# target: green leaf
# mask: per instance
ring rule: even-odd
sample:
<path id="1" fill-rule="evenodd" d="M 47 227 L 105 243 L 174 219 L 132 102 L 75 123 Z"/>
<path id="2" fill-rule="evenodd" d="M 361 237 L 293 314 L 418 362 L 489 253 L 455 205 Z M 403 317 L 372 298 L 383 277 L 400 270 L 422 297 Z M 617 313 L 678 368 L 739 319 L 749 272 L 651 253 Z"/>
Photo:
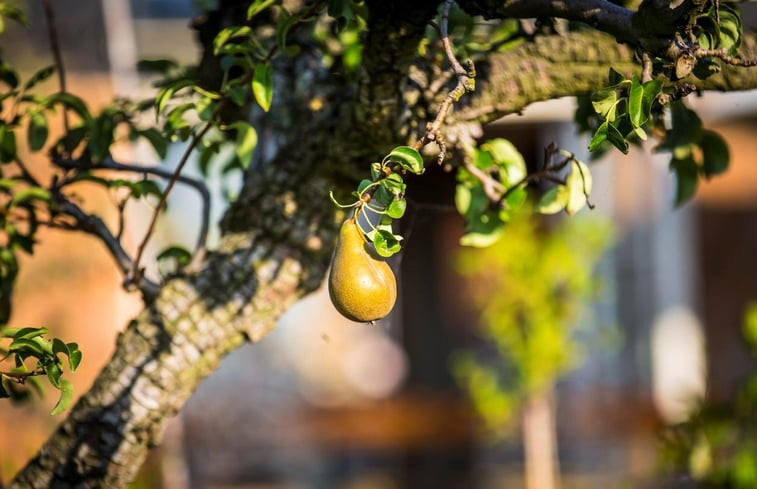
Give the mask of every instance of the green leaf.
<path id="1" fill-rule="evenodd" d="M 69 367 L 72 372 L 76 370 L 80 364 L 82 359 L 82 352 L 78 349 L 78 344 L 74 342 L 71 342 L 66 345 L 69 351 Z"/>
<path id="2" fill-rule="evenodd" d="M 407 203 L 405 199 L 401 199 L 397 200 L 393 200 L 391 204 L 387 207 L 386 211 L 389 216 L 395 219 L 400 219 L 404 214 L 406 209 Z"/>
<path id="3" fill-rule="evenodd" d="M 17 338 L 9 345 L 8 350 L 11 352 L 20 352 L 40 358 L 45 357 L 45 350 L 39 343 L 34 340 L 37 338 Z"/>
<path id="4" fill-rule="evenodd" d="M 505 168 L 507 177 L 503 182 L 505 184 L 514 184 L 522 180 L 526 174 L 526 166 L 524 158 L 514 145 L 508 140 L 501 138 L 498 138 L 489 140 L 481 145 L 481 149 L 491 155 L 494 162 L 500 167 Z"/>
<path id="5" fill-rule="evenodd" d="M 66 410 L 70 405 L 73 398 L 73 384 L 69 381 L 65 379 L 61 379 L 59 388 L 61 392 L 61 396 L 50 414 L 54 416 L 59 414 Z"/>
<path id="6" fill-rule="evenodd" d="M 423 173 L 424 169 L 423 160 L 418 151 L 408 146 L 397 146 L 387 156 L 385 160 L 397 162 L 406 170 L 419 175 Z"/>
<path id="7" fill-rule="evenodd" d="M 44 367 L 45 372 L 51 384 L 56 388 L 60 388 L 62 372 L 59 366 L 55 363 L 50 363 Z"/>
<path id="8" fill-rule="evenodd" d="M 661 79 L 656 79 L 647 82 L 642 85 L 643 92 L 642 97 L 642 105 L 641 109 L 643 114 L 642 124 L 648 120 L 651 114 L 652 106 L 657 96 L 662 92 L 663 83 Z"/>
<path id="9" fill-rule="evenodd" d="M 465 216 L 468 212 L 470 208 L 472 199 L 472 194 L 470 188 L 459 183 L 456 187 L 455 199 L 455 204 L 458 211 L 461 215 Z"/>
<path id="10" fill-rule="evenodd" d="M 714 175 L 720 174 L 726 171 L 729 165 L 729 150 L 727 145 L 723 138 L 717 133 L 703 129 L 699 145 L 702 151 L 704 173 L 708 178 Z"/>
<path id="11" fill-rule="evenodd" d="M 226 44 L 229 40 L 250 35 L 252 31 L 251 27 L 247 26 L 231 26 L 223 29 L 217 34 L 213 42 L 213 53 L 217 56 L 220 52 L 222 46 Z"/>
<path id="12" fill-rule="evenodd" d="M 31 151 L 37 151 L 42 149 L 48 137 L 48 122 L 44 113 L 37 111 L 31 111 L 29 114 L 29 125 L 27 135 L 28 145 Z"/>
<path id="13" fill-rule="evenodd" d="M 619 101 L 615 87 L 610 87 L 594 92 L 591 97 L 592 105 L 596 113 L 602 116 L 605 120 L 610 121 L 615 120 L 616 114 L 616 108 Z"/>
<path id="14" fill-rule="evenodd" d="M 161 90 L 156 97 L 155 101 L 156 113 L 156 118 L 162 113 L 166 105 L 173 95 L 176 92 L 184 88 L 195 85 L 193 81 L 188 79 L 181 79 L 173 82 L 161 89 Z"/>
<path id="15" fill-rule="evenodd" d="M 676 177 L 676 190 L 674 203 L 676 207 L 680 206 L 693 197 L 696 191 L 698 184 L 698 167 L 692 156 L 680 159 L 676 158 L 672 158 L 670 166 Z"/>
<path id="16" fill-rule="evenodd" d="M 52 66 L 48 66 L 39 70 L 32 75 L 27 81 L 24 85 L 23 90 L 25 91 L 29 90 L 35 86 L 39 83 L 47 79 L 55 72 L 55 68 Z"/>
<path id="17" fill-rule="evenodd" d="M 647 119 L 647 114 L 644 114 L 643 107 L 643 102 L 644 90 L 637 76 L 634 75 L 632 79 L 632 83 L 629 90 L 628 101 L 628 113 L 633 127 L 640 127 Z"/>
<path id="18" fill-rule="evenodd" d="M 247 12 L 247 20 L 251 19 L 266 8 L 275 3 L 279 4 L 279 0 L 254 0 L 249 6 Z"/>
<path id="19" fill-rule="evenodd" d="M 148 140 L 160 158 L 165 159 L 168 147 L 168 142 L 161 132 L 154 128 L 146 128 L 138 131 L 138 134 Z"/>
<path id="20" fill-rule="evenodd" d="M 59 92 L 49 96 L 47 100 L 47 105 L 52 106 L 56 104 L 61 104 L 67 109 L 74 111 L 83 121 L 91 121 L 92 117 L 86 105 L 82 99 L 72 94 L 63 92 Z"/>
<path id="21" fill-rule="evenodd" d="M 607 138 L 614 146 L 625 154 L 628 154 L 629 148 L 628 142 L 625 139 L 621 132 L 612 124 L 608 124 L 607 129 Z"/>
<path id="22" fill-rule="evenodd" d="M 228 94 L 231 101 L 238 106 L 244 106 L 246 99 L 246 91 L 244 88 L 237 86 L 233 86 L 228 89 Z"/>
<path id="23" fill-rule="evenodd" d="M 13 161 L 16 157 L 17 151 L 16 140 L 14 131 L 7 126 L 0 126 L 0 162 L 7 163 Z"/>
<path id="24" fill-rule="evenodd" d="M 372 235 L 372 240 L 377 253 L 383 257 L 389 257 L 400 251 L 401 247 L 400 243 L 396 236 L 389 231 L 383 229 L 379 229 Z"/>
<path id="25" fill-rule="evenodd" d="M 31 327 L 27 327 L 25 328 L 7 328 L 1 331 L 1 336 L 3 337 L 16 339 L 23 338 L 30 339 L 48 333 L 48 328 L 43 327 L 39 328 Z"/>
<path id="26" fill-rule="evenodd" d="M 181 267 L 188 265 L 191 260 L 192 255 L 188 250 L 180 246 L 175 245 L 167 248 L 162 251 L 157 255 L 156 260 L 161 261 L 171 259 L 175 260 L 178 266 Z"/>
<path id="27" fill-rule="evenodd" d="M 12 68 L 9 64 L 4 62 L 0 62 L 0 80 L 7 84 L 11 89 L 15 89 L 18 85 L 19 81 L 19 76 L 17 71 Z"/>
<path id="28" fill-rule="evenodd" d="M 610 67 L 608 76 L 609 84 L 614 86 L 626 81 L 626 77 L 614 69 L 615 68 Z"/>
<path id="29" fill-rule="evenodd" d="M 368 179 L 364 179 L 362 180 L 361 180 L 357 188 L 357 194 L 358 196 L 362 196 L 366 189 L 370 188 L 374 183 L 374 182 Z"/>
<path id="30" fill-rule="evenodd" d="M 395 196 L 403 195 L 406 189 L 406 185 L 403 181 L 402 177 L 396 173 L 391 173 L 388 177 L 379 181 L 381 187 L 385 188 L 389 193 Z"/>
<path id="31" fill-rule="evenodd" d="M 568 201 L 565 207 L 566 212 L 572 216 L 586 205 L 588 197 L 592 189 L 592 177 L 589 168 L 582 162 L 573 161 L 571 164 L 571 172 L 567 178 L 565 186 L 568 192 Z"/>
<path id="32" fill-rule="evenodd" d="M 257 144 L 257 134 L 254 128 L 246 122 L 242 121 L 239 121 L 231 125 L 237 129 L 237 134 L 235 152 L 237 157 L 243 168 L 247 168 L 251 160 L 253 152 Z"/>
<path id="33" fill-rule="evenodd" d="M 536 212 L 549 215 L 558 213 L 564 209 L 568 203 L 570 196 L 569 192 L 565 185 L 556 185 L 545 192 L 541 197 L 535 208 Z"/>
<path id="34" fill-rule="evenodd" d="M 679 100 L 670 105 L 672 127 L 666 133 L 664 140 L 656 149 L 657 151 L 662 150 L 675 150 L 679 147 L 698 144 L 702 136 L 702 121 L 695 112 L 687 108 L 683 102 Z"/>
<path id="35" fill-rule="evenodd" d="M 43 201 L 47 203 L 51 202 L 51 195 L 48 189 L 38 187 L 29 187 L 16 191 L 13 196 L 12 203 L 14 205 L 18 205 L 35 200 Z"/>
<path id="36" fill-rule="evenodd" d="M 267 63 L 260 63 L 256 65 L 252 82 L 252 89 L 254 97 L 260 106 L 265 112 L 269 111 L 272 102 L 273 92 L 273 78 L 271 65 Z"/>
<path id="37" fill-rule="evenodd" d="M 608 122 L 604 121 L 596 130 L 589 144 L 588 148 L 591 153 L 598 150 L 603 142 L 607 139 L 608 126 Z"/>

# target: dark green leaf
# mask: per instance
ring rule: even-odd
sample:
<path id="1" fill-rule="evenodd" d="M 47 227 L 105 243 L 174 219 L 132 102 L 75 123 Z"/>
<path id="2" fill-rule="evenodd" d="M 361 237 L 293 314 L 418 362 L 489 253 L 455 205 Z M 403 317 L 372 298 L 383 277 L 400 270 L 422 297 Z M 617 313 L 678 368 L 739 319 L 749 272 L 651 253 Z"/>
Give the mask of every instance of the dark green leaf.
<path id="1" fill-rule="evenodd" d="M 44 367 L 45 372 L 51 384 L 56 388 L 60 388 L 62 372 L 60 368 L 57 363 L 50 363 Z"/>
<path id="2" fill-rule="evenodd" d="M 231 86 L 228 91 L 229 98 L 238 106 L 244 106 L 246 99 L 246 91 L 244 88 L 237 86 Z"/>
<path id="3" fill-rule="evenodd" d="M 7 84 L 11 89 L 15 89 L 19 83 L 19 76 L 17 71 L 13 69 L 10 65 L 4 62 L 0 62 L 0 80 Z"/>
<path id="4" fill-rule="evenodd" d="M 36 111 L 29 112 L 29 125 L 27 134 L 28 144 L 31 151 L 37 151 L 42 149 L 48 137 L 48 122 L 44 113 Z"/>
<path id="5" fill-rule="evenodd" d="M 13 130 L 7 126 L 0 126 L 0 162 L 7 163 L 12 161 L 16 158 L 17 150 L 15 134 Z"/>
<path id="6" fill-rule="evenodd" d="M 423 160 L 418 151 L 408 146 L 397 146 L 387 156 L 387 160 L 399 163 L 404 168 L 409 171 L 416 174 L 422 174 L 424 170 L 423 165 Z"/>
<path id="7" fill-rule="evenodd" d="M 698 167 L 693 158 L 690 156 L 682 159 L 673 158 L 671 162 L 671 170 L 676 174 L 676 183 L 675 206 L 678 207 L 690 199 L 695 193 L 698 183 Z"/>
<path id="8" fill-rule="evenodd" d="M 148 72 L 157 73 L 165 75 L 172 69 L 176 68 L 180 65 L 173 59 L 161 58 L 159 59 L 143 59 L 138 61 L 137 66 L 137 70 L 141 72 Z"/>
<path id="9" fill-rule="evenodd" d="M 50 414 L 54 416 L 59 414 L 66 410 L 70 405 L 73 398 L 73 384 L 69 381 L 65 379 L 61 379 L 59 387 L 61 392 L 61 396 Z"/>
<path id="10" fill-rule="evenodd" d="M 702 151 L 704 174 L 708 177 L 722 173 L 726 171 L 729 165 L 729 150 L 727 145 L 723 138 L 717 133 L 707 130 L 703 130 L 701 139 L 699 144 Z"/>
<path id="11" fill-rule="evenodd" d="M 617 85 L 625 81 L 626 80 L 625 76 L 620 73 L 613 68 L 611 67 L 610 66 L 609 71 L 608 79 L 610 85 Z"/>
<path id="12" fill-rule="evenodd" d="M 629 150 L 629 146 L 622 133 L 612 124 L 608 124 L 607 129 L 607 138 L 614 146 L 625 154 L 627 154 Z"/>
<path id="13" fill-rule="evenodd" d="M 179 267 L 183 267 L 187 265 L 191 260 L 192 255 L 188 250 L 180 246 L 173 245 L 167 248 L 160 252 L 156 257 L 159 262 L 164 260 L 171 259 L 175 260 Z"/>
<path id="14" fill-rule="evenodd" d="M 23 90 L 26 91 L 34 87 L 34 86 L 50 77 L 55 71 L 55 68 L 52 66 L 48 66 L 39 70 L 32 75 L 27 81 L 24 85 Z"/>
<path id="15" fill-rule="evenodd" d="M 4 378 L 1 374 L 0 376 L 0 399 L 7 398 L 11 397 L 10 396 L 10 395 L 6 390 L 4 386 Z"/>
<path id="16" fill-rule="evenodd" d="M 49 96 L 47 100 L 47 105 L 51 106 L 56 104 L 60 104 L 64 106 L 64 108 L 72 110 L 85 121 L 90 121 L 92 117 L 86 105 L 81 98 L 69 93 L 59 92 Z"/>
<path id="17" fill-rule="evenodd" d="M 374 182 L 371 182 L 373 181 L 366 179 L 362 179 L 364 180 L 361 180 L 357 188 L 357 193 L 359 196 L 363 194 L 365 190 L 371 186 Z"/>
<path id="18" fill-rule="evenodd" d="M 255 68 L 252 83 L 252 90 L 256 100 L 262 109 L 267 113 L 270 108 L 273 95 L 273 78 L 271 66 L 267 63 L 259 63 Z"/>
<path id="19" fill-rule="evenodd" d="M 166 139 L 157 129 L 153 128 L 138 130 L 138 134 L 148 140 L 158 155 L 161 159 L 165 159 L 167 153 L 168 143 Z"/>

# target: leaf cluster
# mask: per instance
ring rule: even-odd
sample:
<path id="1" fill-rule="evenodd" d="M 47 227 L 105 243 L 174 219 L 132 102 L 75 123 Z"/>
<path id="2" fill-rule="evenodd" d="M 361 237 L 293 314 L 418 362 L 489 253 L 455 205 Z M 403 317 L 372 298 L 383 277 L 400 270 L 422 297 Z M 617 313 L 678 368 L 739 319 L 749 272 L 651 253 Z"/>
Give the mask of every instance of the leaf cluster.
<path id="1" fill-rule="evenodd" d="M 66 367 L 72 372 L 76 370 L 82 360 L 82 353 L 79 349 L 77 343 L 66 343 L 56 337 L 50 340 L 43 337 L 48 332 L 47 328 L 6 328 L 0 332 L 0 337 L 11 341 L 6 346 L 0 347 L 0 362 L 8 360 L 14 364 L 12 369 L 0 371 L 0 398 L 9 398 L 20 400 L 28 396 L 28 392 L 22 388 L 28 382 L 41 393 L 41 385 L 36 377 L 45 376 L 50 384 L 60 391 L 60 396 L 50 415 L 58 415 L 68 408 L 73 398 L 73 384 L 67 379 L 61 378 Z"/>
<path id="2" fill-rule="evenodd" d="M 388 257 L 400 251 L 402 236 L 395 234 L 391 222 L 402 217 L 407 207 L 405 196 L 406 184 L 402 176 L 408 172 L 419 175 L 423 173 L 423 160 L 418 151 L 408 146 L 397 146 L 379 162 L 371 163 L 371 179 L 362 179 L 353 195 L 357 200 L 349 204 L 340 204 L 330 192 L 330 199 L 338 206 L 344 208 L 352 208 L 356 217 L 363 217 L 357 221 L 368 229 L 360 228 L 366 239 L 372 243 L 377 253 L 383 257 Z"/>

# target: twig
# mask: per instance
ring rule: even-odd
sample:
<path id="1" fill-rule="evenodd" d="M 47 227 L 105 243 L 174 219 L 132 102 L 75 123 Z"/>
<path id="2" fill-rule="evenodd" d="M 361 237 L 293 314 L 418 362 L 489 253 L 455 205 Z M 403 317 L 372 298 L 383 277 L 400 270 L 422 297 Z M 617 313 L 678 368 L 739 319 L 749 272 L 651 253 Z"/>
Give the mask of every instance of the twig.
<path id="1" fill-rule="evenodd" d="M 194 135 L 189 145 L 183 154 L 176 168 L 170 178 L 153 213 L 149 226 L 137 250 L 131 269 L 131 278 L 135 283 L 139 283 L 142 279 L 142 270 L 139 268 L 140 262 L 147 244 L 154 230 L 157 220 L 167 201 L 168 196 L 181 175 L 180 174 L 193 151 L 207 132 L 211 129 L 215 114 L 214 114 L 199 132 Z M 228 99 L 224 99 L 218 106 L 215 112 L 218 113 Z"/>
<path id="2" fill-rule="evenodd" d="M 642 67 L 641 82 L 646 83 L 652 80 L 652 69 L 653 67 L 651 58 L 647 52 L 642 52 Z"/>
<path id="3" fill-rule="evenodd" d="M 54 62 L 58 76 L 60 92 L 66 93 L 66 84 L 64 64 L 59 43 L 54 13 L 50 0 L 41 0 L 42 5 L 44 10 L 48 29 L 49 44 L 54 58 Z M 66 106 L 62 108 L 63 125 L 65 133 L 68 134 L 70 126 Z"/>
<path id="4" fill-rule="evenodd" d="M 133 265 L 133 261 L 100 217 L 96 215 L 86 213 L 77 205 L 69 200 L 57 190 L 55 197 L 60 212 L 69 216 L 75 220 L 75 224 L 64 228 L 72 230 L 80 230 L 97 237 L 102 241 L 126 277 L 125 284 L 134 283 L 143 293 L 148 298 L 154 297 L 159 290 L 159 285 L 141 276 L 138 280 L 131 279 L 130 275 Z"/>
<path id="5" fill-rule="evenodd" d="M 436 141 L 440 149 L 438 163 L 442 165 L 445 155 L 446 147 L 439 131 L 453 103 L 457 101 L 466 93 L 474 90 L 475 68 L 471 59 L 467 60 L 467 70 L 463 67 L 454 55 L 448 33 L 449 14 L 453 0 L 446 0 L 443 7 L 440 27 L 442 43 L 451 66 L 457 78 L 457 84 L 445 97 L 441 103 L 435 119 L 427 125 L 425 134 L 413 145 L 414 149 L 419 150 L 429 142 Z"/>
<path id="6" fill-rule="evenodd" d="M 488 198 L 493 202 L 500 200 L 500 196 L 506 194 L 505 188 L 502 184 L 485 173 L 474 164 L 469 158 L 465 158 L 464 163 L 465 169 L 472 174 L 475 178 L 481 182 L 484 191 Z"/>
<path id="7" fill-rule="evenodd" d="M 698 49 L 693 52 L 693 54 L 696 58 L 711 57 L 715 57 L 730 65 L 745 67 L 750 67 L 757 66 L 757 58 L 753 59 L 745 59 L 735 56 L 728 55 L 727 49 Z"/>
<path id="8" fill-rule="evenodd" d="M 210 206 L 210 194 L 206 186 L 202 181 L 183 175 L 178 175 L 176 181 L 193 188 L 200 194 L 202 201 L 202 218 L 195 251 L 195 256 L 204 254 L 209 228 Z M 142 166 L 125 164 L 114 161 L 112 159 L 106 158 L 98 167 L 115 170 L 154 175 L 166 179 L 170 179 L 175 173 L 156 166 Z"/>

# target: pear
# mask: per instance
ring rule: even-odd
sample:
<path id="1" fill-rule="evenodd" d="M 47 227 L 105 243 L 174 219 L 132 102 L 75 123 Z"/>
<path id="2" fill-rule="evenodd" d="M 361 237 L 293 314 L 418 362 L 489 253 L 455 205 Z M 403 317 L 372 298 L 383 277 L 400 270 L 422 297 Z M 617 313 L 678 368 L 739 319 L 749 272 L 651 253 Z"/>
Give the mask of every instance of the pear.
<path id="1" fill-rule="evenodd" d="M 359 322 L 372 322 L 386 316 L 392 309 L 396 300 L 397 292 L 395 276 L 386 262 L 373 257 L 366 249 L 366 242 L 354 218 L 350 218 L 342 224 L 330 273 L 328 287 L 331 300 L 337 310 L 348 319 Z"/>

